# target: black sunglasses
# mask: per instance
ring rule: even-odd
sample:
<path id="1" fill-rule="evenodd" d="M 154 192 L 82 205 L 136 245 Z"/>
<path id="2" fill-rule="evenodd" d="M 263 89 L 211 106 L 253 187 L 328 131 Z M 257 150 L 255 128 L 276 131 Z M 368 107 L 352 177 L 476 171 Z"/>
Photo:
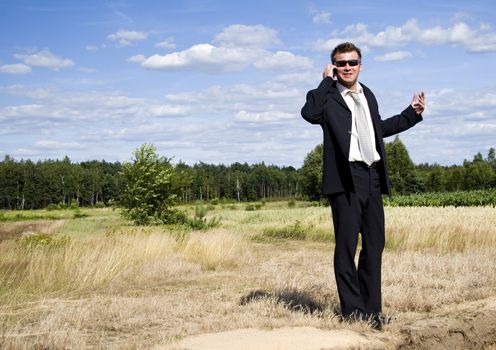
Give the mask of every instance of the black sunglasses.
<path id="1" fill-rule="evenodd" d="M 360 60 L 355 59 L 353 60 L 343 60 L 335 61 L 334 64 L 338 67 L 345 67 L 348 63 L 348 65 L 353 67 L 354 66 L 358 66 L 356 65 L 360 64 Z"/>

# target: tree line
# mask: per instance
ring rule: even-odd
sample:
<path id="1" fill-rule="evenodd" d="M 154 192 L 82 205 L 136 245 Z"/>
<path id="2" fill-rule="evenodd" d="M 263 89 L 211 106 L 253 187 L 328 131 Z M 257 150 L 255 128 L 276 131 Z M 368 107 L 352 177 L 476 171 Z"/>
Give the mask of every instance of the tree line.
<path id="1" fill-rule="evenodd" d="M 7 155 L 0 163 L 0 209 L 34 209 L 45 208 L 50 205 L 67 205 L 76 204 L 80 206 L 111 205 L 120 201 L 120 197 L 127 185 L 128 180 L 122 173 L 127 163 L 100 161 L 95 160 L 77 163 L 66 157 L 61 160 L 45 160 L 34 162 L 30 160 L 16 160 Z M 230 165 L 199 163 L 190 166 L 183 162 L 173 165 L 172 186 L 179 201 L 188 202 L 199 200 L 253 201 L 289 198 L 306 198 L 312 200 L 320 200 L 322 174 L 322 145 L 317 145 L 306 157 L 300 170 L 290 166 L 267 165 L 263 163 L 251 164 L 237 162 Z M 444 191 L 455 191 L 485 189 L 496 187 L 496 168 L 495 151 L 492 147 L 485 158 L 479 153 L 474 156 L 472 160 L 464 160 L 462 165 L 443 166 L 436 164 L 423 164 L 415 165 L 410 158 L 406 148 L 398 137 L 393 141 L 386 144 L 390 177 L 394 194 L 405 194 Z"/>
<path id="2" fill-rule="evenodd" d="M 496 188 L 496 169 L 495 148 L 490 148 L 485 159 L 481 153 L 477 153 L 472 160 L 465 159 L 461 165 L 444 166 L 437 164 L 422 163 L 417 165 L 413 163 L 405 146 L 397 136 L 393 141 L 385 144 L 385 149 L 388 161 L 388 171 L 393 195 L 407 195 L 417 193 L 468 191 Z M 319 199 L 322 175 L 322 145 L 317 145 L 306 157 L 303 164 L 299 171 L 303 192 L 311 199 Z"/>
<path id="3" fill-rule="evenodd" d="M 67 157 L 61 160 L 46 160 L 34 162 L 30 160 L 16 160 L 7 155 L 0 163 L 0 209 L 39 209 L 54 205 L 68 206 L 76 204 L 80 206 L 111 205 L 119 202 L 129 180 L 123 173 L 126 163 L 101 161 L 96 160 L 78 163 L 72 161 Z M 264 199 L 290 198 L 303 195 L 299 186 L 299 173 L 294 167 L 268 165 L 264 163 L 250 164 L 237 162 L 229 166 L 209 164 L 201 162 L 190 166 L 183 162 L 173 165 L 174 172 L 172 188 L 179 202 L 189 202 L 200 200 L 254 201 Z"/>

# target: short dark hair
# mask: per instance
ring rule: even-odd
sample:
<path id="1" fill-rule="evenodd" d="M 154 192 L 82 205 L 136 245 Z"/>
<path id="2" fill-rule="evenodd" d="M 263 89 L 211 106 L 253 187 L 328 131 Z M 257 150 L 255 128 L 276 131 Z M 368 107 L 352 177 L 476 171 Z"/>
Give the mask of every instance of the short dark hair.
<path id="1" fill-rule="evenodd" d="M 360 61 L 362 57 L 361 52 L 361 50 L 351 42 L 345 42 L 336 46 L 333 50 L 331 54 L 331 60 L 334 64 L 335 60 L 334 58 L 337 53 L 346 53 L 355 51 L 358 54 Z"/>

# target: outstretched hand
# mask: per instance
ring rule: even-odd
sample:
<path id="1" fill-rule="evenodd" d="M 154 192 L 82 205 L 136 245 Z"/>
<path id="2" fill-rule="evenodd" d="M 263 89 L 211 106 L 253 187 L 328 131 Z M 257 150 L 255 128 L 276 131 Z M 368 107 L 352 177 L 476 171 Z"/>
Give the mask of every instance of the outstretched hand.
<path id="1" fill-rule="evenodd" d="M 422 114 L 424 110 L 425 106 L 425 95 L 423 91 L 419 93 L 415 93 L 412 99 L 411 105 L 412 107 L 418 115 Z"/>

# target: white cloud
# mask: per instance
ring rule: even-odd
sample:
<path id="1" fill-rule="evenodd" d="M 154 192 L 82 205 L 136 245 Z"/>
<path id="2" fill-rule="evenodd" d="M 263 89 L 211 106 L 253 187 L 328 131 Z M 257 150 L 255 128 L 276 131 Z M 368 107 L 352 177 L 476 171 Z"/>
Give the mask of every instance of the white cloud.
<path id="1" fill-rule="evenodd" d="M 73 149 L 71 150 L 78 149 L 84 149 L 83 145 L 77 142 L 63 142 L 51 140 L 40 140 L 35 143 L 35 147 L 46 150 L 64 150 Z"/>
<path id="2" fill-rule="evenodd" d="M 378 56 L 373 59 L 376 61 L 397 61 L 406 59 L 412 57 L 411 53 L 407 51 L 395 51 L 393 52 L 389 52 L 381 56 Z"/>
<path id="3" fill-rule="evenodd" d="M 259 123 L 263 123 L 284 121 L 290 119 L 297 119 L 297 113 L 289 113 L 277 111 L 250 112 L 242 110 L 235 114 L 235 120 L 243 122 Z"/>
<path id="4" fill-rule="evenodd" d="M 98 46 L 92 45 L 87 45 L 86 44 L 85 49 L 89 51 L 94 51 L 98 50 Z"/>
<path id="5" fill-rule="evenodd" d="M 306 57 L 301 56 L 297 56 L 289 52 L 285 51 L 277 51 L 276 53 L 264 55 L 261 59 L 255 61 L 254 66 L 258 69 L 297 69 L 302 70 L 307 69 L 311 67 L 311 61 Z"/>
<path id="6" fill-rule="evenodd" d="M 186 106 L 180 105 L 153 105 L 148 108 L 149 113 L 151 116 L 158 117 L 180 116 L 184 116 L 187 115 L 190 110 L 190 108 Z"/>
<path id="7" fill-rule="evenodd" d="M 141 63 L 145 61 L 146 59 L 146 57 L 144 55 L 140 54 L 138 55 L 137 55 L 130 57 L 125 61 L 129 62 L 136 63 Z"/>
<path id="8" fill-rule="evenodd" d="M 24 148 L 20 148 L 15 150 L 10 154 L 16 158 L 21 158 L 21 159 L 25 158 L 28 159 L 34 157 L 41 155 L 40 154 L 39 150 L 28 149 Z"/>
<path id="9" fill-rule="evenodd" d="M 226 28 L 214 38 L 214 42 L 219 44 L 220 46 L 233 47 L 240 47 L 247 48 L 245 47 L 258 48 L 266 48 L 275 45 L 279 45 L 280 41 L 277 36 L 277 31 L 262 25 L 254 25 L 252 26 L 236 24 L 237 25 L 232 25 Z"/>
<path id="10" fill-rule="evenodd" d="M 40 115 L 44 108 L 44 106 L 39 104 L 28 104 L 26 105 L 9 106 L 0 110 L 0 117 L 6 118 L 10 118 L 29 117 Z"/>
<path id="11" fill-rule="evenodd" d="M 331 13 L 322 11 L 324 12 L 317 13 L 313 15 L 312 19 L 313 23 L 320 24 L 328 24 L 330 23 L 330 19 Z"/>
<path id="12" fill-rule="evenodd" d="M 147 58 L 141 65 L 146 68 L 151 69 L 170 70 L 185 69 L 185 68 L 207 72 L 226 71 L 238 70 L 247 67 L 260 53 L 260 51 L 241 48 L 216 47 L 209 44 L 198 44 L 186 50 L 165 55 L 154 55 Z"/>
<path id="13" fill-rule="evenodd" d="M 30 103 L 8 106 L 0 109 L 0 119 L 4 127 L 1 134 L 8 133 L 31 134 L 39 132 L 44 128 L 79 128 L 83 126 L 86 131 L 88 124 L 97 125 L 108 123 L 122 123 L 136 125 L 149 122 L 150 118 L 163 118 L 183 117 L 189 115 L 191 109 L 187 103 L 170 103 L 165 101 L 154 101 L 136 97 L 127 96 L 118 92 L 91 91 L 87 92 L 59 92 L 40 89 L 35 91 L 19 85 L 0 88 L 0 92 L 4 91 L 10 94 L 36 99 L 36 103 Z"/>
<path id="14" fill-rule="evenodd" d="M 495 110 L 496 104 L 496 91 L 491 91 L 461 92 L 454 89 L 441 89 L 434 91 L 428 93 L 429 98 L 427 106 L 430 114 L 436 118 L 435 121 L 442 123 L 446 122 L 441 118 L 449 118 L 451 123 L 455 124 L 457 119 L 465 120 L 469 116 L 473 116 L 476 111 L 478 119 L 482 119 L 485 115 L 486 121 L 491 121 L 496 127 L 496 114 Z"/>
<path id="15" fill-rule="evenodd" d="M 285 81 L 281 83 L 276 81 L 258 85 L 238 84 L 226 87 L 216 86 L 211 87 L 202 91 L 188 92 L 166 95 L 167 100 L 175 104 L 186 104 L 194 110 L 197 103 L 197 110 L 206 110 L 214 113 L 223 112 L 236 113 L 241 110 L 250 111 L 278 110 L 286 112 L 290 112 L 301 108 L 299 100 L 305 93 L 299 81 Z"/>
<path id="16" fill-rule="evenodd" d="M 11 95 L 18 96 L 22 96 L 34 99 L 47 99 L 52 95 L 50 89 L 39 88 L 17 84 L 3 87 L 0 87 L 0 91 L 5 92 Z"/>
<path id="17" fill-rule="evenodd" d="M 316 44 L 316 49 L 325 51 L 329 51 L 339 43 L 346 41 L 351 41 L 359 46 L 375 48 L 381 48 L 400 47 L 410 42 L 417 42 L 426 45 L 450 45 L 463 47 L 469 52 L 491 52 L 496 51 L 496 32 L 490 32 L 491 28 L 486 25 L 482 25 L 474 29 L 464 22 L 458 21 L 454 25 L 446 27 L 438 26 L 427 28 L 421 28 L 416 19 L 411 19 L 400 26 L 388 26 L 382 31 L 375 33 L 370 32 L 365 24 L 359 23 L 350 25 L 341 31 L 334 31 L 329 39 L 325 40 L 319 40 Z"/>
<path id="18" fill-rule="evenodd" d="M 54 70 L 58 70 L 69 67 L 73 66 L 75 64 L 72 60 L 60 57 L 54 54 L 47 49 L 45 49 L 38 52 L 30 54 L 16 54 L 13 56 L 23 61 L 26 65 L 33 66 L 49 68 Z"/>
<path id="19" fill-rule="evenodd" d="M 280 44 L 276 30 L 260 25 L 251 26 L 241 25 L 233 25 L 226 28 L 219 34 L 215 36 L 214 44 L 206 43 L 197 44 L 187 49 L 163 55 L 155 54 L 144 59 L 144 55 L 137 55 L 129 58 L 128 62 L 140 63 L 143 68 L 161 70 L 190 70 L 211 73 L 239 71 L 250 66 L 264 70 L 302 70 L 310 68 L 311 62 L 307 57 L 295 55 L 286 51 L 273 52 L 267 49 L 268 46 Z"/>
<path id="20" fill-rule="evenodd" d="M 9 65 L 4 65 L 0 66 L 0 73 L 11 74 L 20 74 L 18 75 L 26 74 L 30 73 L 32 70 L 30 67 L 24 64 L 7 64 Z"/>
<path id="21" fill-rule="evenodd" d="M 491 28 L 493 28 L 491 24 L 487 23 L 481 23 L 479 27 L 480 30 L 484 32 L 485 31 L 489 31 L 493 29 Z"/>
<path id="22" fill-rule="evenodd" d="M 275 53 L 262 49 L 231 47 L 217 47 L 210 44 L 199 44 L 185 50 L 164 55 L 160 55 L 156 54 L 147 58 L 141 64 L 144 68 L 162 70 L 177 70 L 186 69 L 207 72 L 225 72 L 241 70 L 251 65 L 258 69 L 299 70 L 308 69 L 311 65 L 311 61 L 307 58 L 302 56 L 298 56 L 286 51 L 279 51 Z"/>
<path id="23" fill-rule="evenodd" d="M 181 122 L 175 124 L 163 123 L 146 123 L 130 127 L 103 130 L 98 132 L 87 139 L 90 140 L 104 138 L 115 140 L 138 141 L 149 139 L 157 139 L 163 141 L 167 139 L 172 140 L 181 140 L 185 138 L 190 141 L 192 140 L 190 135 L 199 135 L 210 130 L 199 124 L 187 123 Z"/>
<path id="24" fill-rule="evenodd" d="M 141 32 L 125 30 L 120 29 L 116 32 L 108 35 L 107 39 L 112 41 L 116 41 L 119 43 L 119 47 L 129 46 L 130 45 L 134 42 L 145 40 L 146 40 L 149 34 L 145 32 Z"/>
<path id="25" fill-rule="evenodd" d="M 311 5 L 308 10 L 308 12 L 312 17 L 312 22 L 318 24 L 328 24 L 331 22 L 330 19 L 331 13 L 326 11 L 323 11 L 318 9 L 313 5 Z"/>
<path id="26" fill-rule="evenodd" d="M 174 38 L 173 37 L 169 37 L 169 38 L 155 44 L 155 47 L 170 49 L 174 49 L 176 46 L 174 42 Z"/>

